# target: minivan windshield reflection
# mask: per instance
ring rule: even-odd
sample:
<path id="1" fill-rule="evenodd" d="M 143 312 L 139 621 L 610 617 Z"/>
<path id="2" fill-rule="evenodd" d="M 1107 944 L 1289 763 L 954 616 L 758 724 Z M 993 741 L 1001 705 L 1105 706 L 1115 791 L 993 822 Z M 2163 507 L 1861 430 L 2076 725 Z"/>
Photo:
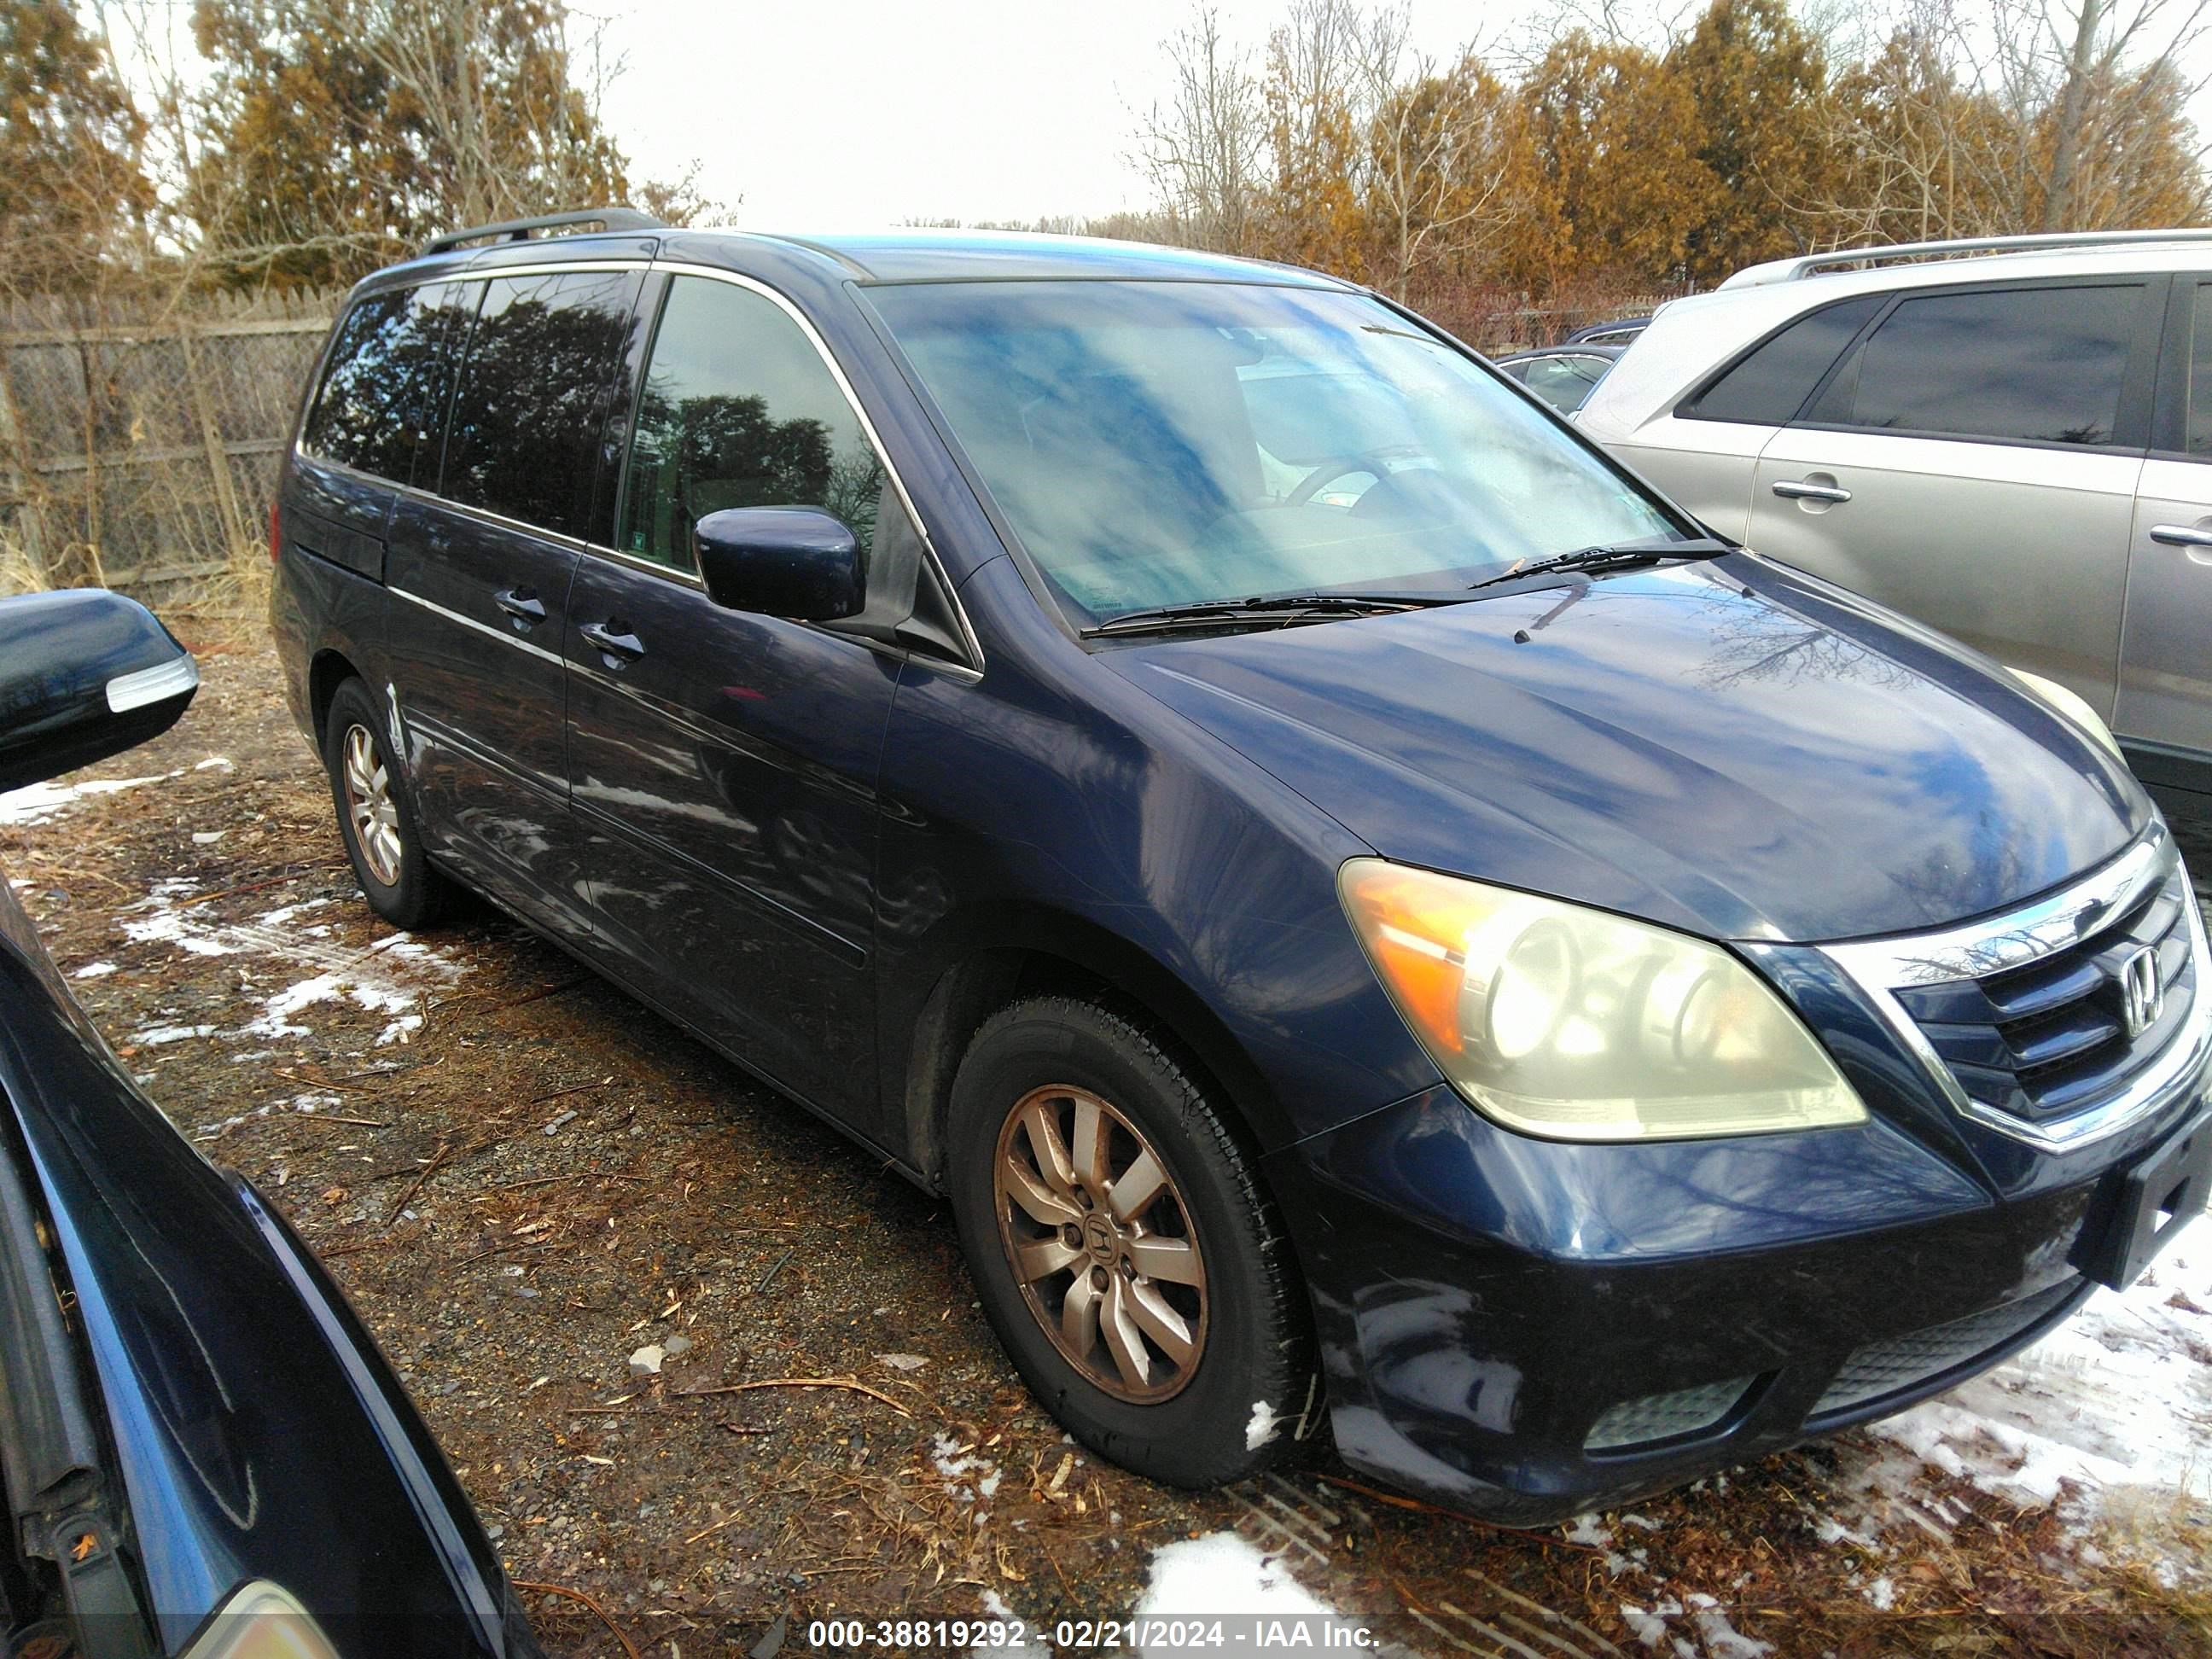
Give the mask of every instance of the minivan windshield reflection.
<path id="1" fill-rule="evenodd" d="M 1458 593 L 1479 579 L 1579 547 L 1681 540 L 1668 516 L 1478 365 L 1364 296 L 1284 287 L 1184 283 L 1067 281 L 921 283 L 872 289 L 870 295 L 1033 561 L 1080 625 L 1161 607 L 1328 591 Z"/>

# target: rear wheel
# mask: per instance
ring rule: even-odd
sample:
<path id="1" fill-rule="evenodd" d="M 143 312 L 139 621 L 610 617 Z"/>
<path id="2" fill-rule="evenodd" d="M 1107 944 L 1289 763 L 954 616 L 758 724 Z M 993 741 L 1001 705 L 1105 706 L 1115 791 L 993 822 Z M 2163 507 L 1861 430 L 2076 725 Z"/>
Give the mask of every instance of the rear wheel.
<path id="1" fill-rule="evenodd" d="M 342 835 L 352 867 L 373 910 L 396 926 L 412 931 L 430 925 L 447 912 L 454 891 L 447 879 L 430 865 L 422 848 L 410 799 L 381 724 L 378 704 L 364 682 L 355 678 L 341 685 L 332 697 L 325 723 L 324 755 Z"/>
<path id="2" fill-rule="evenodd" d="M 1138 1472 L 1178 1485 L 1200 1487 L 1249 1476 L 1279 1456 L 1292 1425 L 1312 1404 L 1310 1345 L 1289 1245 L 1230 1123 L 1181 1058 L 1141 1023 L 1091 1002 L 1054 997 L 1024 1001 L 991 1018 L 975 1036 L 955 1080 L 948 1133 L 948 1182 L 965 1253 L 988 1316 L 1033 1392 L 1085 1446 Z"/>

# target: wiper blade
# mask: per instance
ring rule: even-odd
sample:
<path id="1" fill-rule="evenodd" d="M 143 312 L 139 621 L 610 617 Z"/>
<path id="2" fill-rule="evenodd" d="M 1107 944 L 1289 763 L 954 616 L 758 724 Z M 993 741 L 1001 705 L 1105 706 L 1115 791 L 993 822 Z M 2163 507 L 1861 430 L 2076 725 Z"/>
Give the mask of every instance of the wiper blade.
<path id="1" fill-rule="evenodd" d="M 1236 626 L 1283 626 L 1307 617 L 1336 617 L 1384 614 L 1459 602 L 1458 593 L 1316 593 L 1206 601 L 1126 612 L 1082 631 L 1084 638 L 1170 630 L 1182 628 Z"/>
<path id="2" fill-rule="evenodd" d="M 1731 544 L 1711 538 L 1694 538 L 1678 542 L 1652 544 L 1594 545 L 1526 563 L 1470 584 L 1470 591 L 1543 574 L 1561 572 L 1596 572 L 1673 559 L 1695 559 L 1717 557 L 1736 550 Z"/>

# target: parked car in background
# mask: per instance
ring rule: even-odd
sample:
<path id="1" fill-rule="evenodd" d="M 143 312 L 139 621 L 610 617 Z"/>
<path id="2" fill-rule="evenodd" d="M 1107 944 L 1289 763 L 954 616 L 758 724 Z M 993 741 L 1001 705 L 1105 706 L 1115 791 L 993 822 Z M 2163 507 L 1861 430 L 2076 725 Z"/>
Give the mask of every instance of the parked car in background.
<path id="1" fill-rule="evenodd" d="M 2212 805 L 2212 231 L 2154 231 L 2008 238 L 1888 247 L 1791 259 L 1737 272 L 1717 290 L 1668 305 L 1582 410 L 1583 428 L 1721 533 L 1937 625 L 2005 663 L 2065 685 L 2112 726 L 2141 778 Z"/>
<path id="2" fill-rule="evenodd" d="M 1644 315 L 1616 319 L 1584 326 L 1570 333 L 1561 343 L 1566 345 L 1609 345 L 1624 346 L 1633 342 L 1650 325 L 1652 316 Z"/>
<path id="3" fill-rule="evenodd" d="M 283 465 L 270 617 L 294 714 L 326 765 L 343 842 L 372 907 L 414 927 L 461 885 L 480 891 L 947 1199 L 985 1312 L 1038 1401 L 1101 1455 L 1185 1486 L 1248 1478 L 1322 1419 L 1352 1466 L 1501 1521 L 1557 1520 L 1896 1409 L 1994 1363 L 2142 1264 L 2204 1200 L 2212 1030 L 2201 917 L 2164 823 L 2101 738 L 1972 651 L 1838 588 L 1721 544 L 1421 318 L 1319 273 L 1085 239 L 918 232 L 824 240 L 672 228 L 607 209 L 587 234 L 543 220 L 455 234 L 358 286 L 334 329 Z"/>
<path id="4" fill-rule="evenodd" d="M 1535 349 L 1495 357 L 1492 361 L 1504 373 L 1523 384 L 1564 415 L 1577 410 L 1626 348 L 1621 346 L 1561 347 Z"/>
<path id="5" fill-rule="evenodd" d="M 9 1534 L 0 1560 L 0 1648 L 58 1659 L 380 1659 L 538 1655 L 499 1562 L 436 1445 L 343 1297 L 276 1211 L 243 1177 L 216 1170 L 146 1097 L 76 1005 L 0 871 L 0 1442 Z M 0 792 L 39 781 L 155 737 L 180 716 L 198 684 L 193 661 L 143 605 L 102 590 L 0 599 Z"/>

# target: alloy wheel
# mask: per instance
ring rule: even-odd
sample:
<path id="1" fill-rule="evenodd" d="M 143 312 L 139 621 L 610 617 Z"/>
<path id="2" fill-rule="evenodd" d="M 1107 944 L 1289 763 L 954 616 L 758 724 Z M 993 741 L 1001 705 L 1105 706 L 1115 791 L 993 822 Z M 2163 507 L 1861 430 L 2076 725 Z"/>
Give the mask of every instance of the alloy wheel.
<path id="1" fill-rule="evenodd" d="M 373 877 L 384 886 L 398 885 L 404 850 L 388 769 L 378 753 L 372 732 L 357 723 L 348 727 L 342 744 L 343 782 L 349 820 L 357 845 Z"/>
<path id="2" fill-rule="evenodd" d="M 1206 1276 L 1199 1238 L 1171 1172 L 1149 1140 L 1128 1119 L 1097 1095 L 1071 1085 L 1035 1089 L 1016 1103 L 1002 1126 L 994 1164 L 994 1195 L 1001 1241 L 1030 1310 L 1060 1353 L 1089 1381 L 1117 1400 L 1149 1404 L 1169 1399 L 1189 1382 L 1203 1355 L 1207 1324 Z"/>

